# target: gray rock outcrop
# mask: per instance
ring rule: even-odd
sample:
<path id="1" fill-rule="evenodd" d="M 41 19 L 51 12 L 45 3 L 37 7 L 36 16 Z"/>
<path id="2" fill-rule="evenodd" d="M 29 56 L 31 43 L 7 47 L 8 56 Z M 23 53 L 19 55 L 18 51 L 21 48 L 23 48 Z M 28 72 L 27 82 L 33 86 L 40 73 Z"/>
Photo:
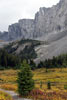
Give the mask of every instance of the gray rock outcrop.
<path id="1" fill-rule="evenodd" d="M 28 38 L 33 38 L 34 30 L 34 20 L 32 19 L 21 19 L 23 20 L 19 20 L 19 22 L 9 26 L 8 30 L 9 36 L 9 40 L 13 40 L 21 38 L 23 38 L 28 39 L 26 38 L 30 39 Z"/>

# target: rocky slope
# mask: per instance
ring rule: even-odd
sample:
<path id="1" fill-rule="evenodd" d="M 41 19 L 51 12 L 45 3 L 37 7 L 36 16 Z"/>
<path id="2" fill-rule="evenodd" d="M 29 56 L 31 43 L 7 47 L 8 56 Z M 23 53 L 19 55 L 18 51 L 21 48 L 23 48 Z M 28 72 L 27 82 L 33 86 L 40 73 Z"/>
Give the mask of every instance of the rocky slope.
<path id="1" fill-rule="evenodd" d="M 50 59 L 54 57 L 52 56 L 57 56 L 62 54 L 66 54 L 67 52 L 67 36 L 63 37 L 63 38 L 58 40 L 51 43 L 45 44 L 47 45 L 44 44 L 39 46 L 35 48 L 35 52 L 36 51 L 38 56 L 37 57 L 35 60 L 36 63 L 40 63 L 38 62 L 43 61 L 46 59 L 49 59 L 50 57 Z"/>
<path id="2" fill-rule="evenodd" d="M 7 44 L 5 44 L 4 48 L 7 52 L 11 54 L 16 55 L 23 59 L 33 59 L 37 58 L 37 55 L 35 51 L 35 47 L 37 47 L 42 44 L 44 43 L 39 41 L 26 39 L 27 40 L 23 39 L 25 40 L 22 39 L 20 40 L 13 42 L 11 42 Z"/>

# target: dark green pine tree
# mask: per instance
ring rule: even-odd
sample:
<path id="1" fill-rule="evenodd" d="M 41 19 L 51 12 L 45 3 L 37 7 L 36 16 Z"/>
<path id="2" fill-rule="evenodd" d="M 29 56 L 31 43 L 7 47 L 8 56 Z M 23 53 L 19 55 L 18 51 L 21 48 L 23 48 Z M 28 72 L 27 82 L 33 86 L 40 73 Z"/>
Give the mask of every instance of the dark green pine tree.
<path id="1" fill-rule="evenodd" d="M 7 53 L 4 49 L 2 52 L 1 59 L 1 65 L 7 67 Z"/>
<path id="2" fill-rule="evenodd" d="M 24 59 L 22 66 L 21 64 L 20 72 L 18 74 L 18 92 L 21 96 L 25 96 L 29 94 L 29 93 L 34 87 L 34 80 L 32 79 L 33 75 L 31 71 L 31 68 L 30 67 Z"/>
<path id="3" fill-rule="evenodd" d="M 32 70 L 35 70 L 37 68 L 35 62 L 32 60 L 30 60 L 30 65 Z"/>

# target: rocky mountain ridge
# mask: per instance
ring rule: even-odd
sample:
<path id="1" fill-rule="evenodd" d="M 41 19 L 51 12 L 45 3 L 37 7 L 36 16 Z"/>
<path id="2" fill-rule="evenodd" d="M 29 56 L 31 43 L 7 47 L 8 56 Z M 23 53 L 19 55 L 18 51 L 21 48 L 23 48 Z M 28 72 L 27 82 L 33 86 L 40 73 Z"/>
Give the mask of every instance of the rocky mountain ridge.
<path id="1" fill-rule="evenodd" d="M 9 44 L 8 50 L 12 51 L 16 50 L 15 51 L 17 55 L 19 51 L 19 55 L 22 52 L 25 56 L 28 52 L 29 51 L 30 53 L 30 48 L 31 48 L 31 52 L 32 50 L 36 52 L 37 58 L 35 60 L 36 63 L 39 63 L 41 59 L 42 61 L 46 59 L 51 58 L 54 56 L 58 56 L 58 55 L 67 53 L 67 0 L 60 0 L 60 2 L 56 5 L 51 8 L 47 8 L 43 7 L 38 10 L 40 11 L 35 14 L 35 19 L 22 19 L 18 21 L 18 23 L 13 24 L 9 26 L 8 31 L 9 32 L 4 32 L 4 34 L 2 34 L 0 33 L 1 34 L 0 37 L 1 40 L 12 41 L 14 42 L 14 44 L 12 46 Z M 29 49 L 28 47 L 27 49 L 27 44 L 20 45 L 18 44 L 18 48 L 15 48 L 16 45 L 15 44 L 15 40 L 17 40 L 21 41 L 22 38 L 22 40 L 28 39 L 32 39 L 34 44 L 34 40 L 44 41 L 42 42 L 44 43 L 37 46 L 34 46 L 33 50 L 31 47 L 33 46 L 31 46 L 29 47 L 29 43 L 28 45 Z M 23 51 L 23 49 L 26 45 L 26 47 Z M 23 41 L 21 42 L 24 43 Z M 10 46 L 11 48 L 9 48 Z M 33 54 L 34 56 L 34 53 Z"/>
<path id="2" fill-rule="evenodd" d="M 26 39 L 35 39 L 43 36 L 45 37 L 49 35 L 50 33 L 50 35 L 54 34 L 59 33 L 62 31 L 66 30 L 67 26 L 67 0 L 60 0 L 60 2 L 56 5 L 50 8 L 46 8 L 44 7 L 40 8 L 38 12 L 35 14 L 35 18 L 33 19 L 22 19 L 18 21 L 19 22 L 11 25 L 9 25 L 8 32 L 8 36 L 5 37 L 4 40 L 10 40 L 8 41 L 16 40 L 21 38 Z M 3 37 L 5 36 L 1 37 L 1 40 Z M 8 37 L 7 39 L 5 38 Z"/>

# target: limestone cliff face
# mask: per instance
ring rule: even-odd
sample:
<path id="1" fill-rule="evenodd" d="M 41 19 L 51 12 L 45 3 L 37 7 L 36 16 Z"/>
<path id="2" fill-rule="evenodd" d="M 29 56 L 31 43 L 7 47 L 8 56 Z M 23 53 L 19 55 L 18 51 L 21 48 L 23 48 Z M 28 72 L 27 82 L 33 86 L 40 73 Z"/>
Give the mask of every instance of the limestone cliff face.
<path id="1" fill-rule="evenodd" d="M 20 27 L 18 23 L 16 23 L 11 25 L 10 25 L 8 29 L 8 36 L 10 41 L 13 40 L 15 40 L 19 38 L 20 36 L 21 38 L 21 31 Z"/>
<path id="2" fill-rule="evenodd" d="M 23 38 L 33 38 L 34 30 L 34 25 L 35 27 L 34 20 L 32 19 L 21 19 L 23 20 L 19 20 L 19 25 L 21 29 L 21 33 Z"/>
<path id="3" fill-rule="evenodd" d="M 57 33 L 58 33 L 66 29 L 67 27 L 67 0 L 60 0 L 60 2 L 56 5 L 51 8 L 47 8 L 43 7 L 38 10 L 40 11 L 35 14 L 35 18 L 33 19 L 23 19 L 18 21 L 18 23 L 14 24 L 9 26 L 8 31 L 9 40 L 15 40 L 19 38 L 27 38 L 31 39 L 30 38 L 32 39 L 37 38 L 42 36 L 46 37 L 49 33 L 50 34 L 54 33 L 52 34 Z"/>
<path id="4" fill-rule="evenodd" d="M 38 36 L 36 37 L 45 35 L 49 33 L 50 33 L 54 32 L 52 33 L 56 32 L 60 32 L 60 31 L 65 29 L 66 27 L 67 29 L 67 0 L 60 0 L 60 1 L 57 5 L 52 7 L 53 8 L 43 8 L 45 7 L 41 8 L 40 8 L 39 12 L 36 13 L 35 17 L 35 21 L 36 25 L 35 23 L 35 28 L 36 32 L 35 30 L 35 36 L 38 35 Z"/>
<path id="5" fill-rule="evenodd" d="M 25 38 L 25 39 L 29 38 L 33 38 L 34 30 L 34 20 L 30 19 L 21 19 L 23 20 L 19 20 L 19 22 L 9 26 L 8 33 L 9 31 L 9 40 L 13 40 L 21 38 Z"/>

